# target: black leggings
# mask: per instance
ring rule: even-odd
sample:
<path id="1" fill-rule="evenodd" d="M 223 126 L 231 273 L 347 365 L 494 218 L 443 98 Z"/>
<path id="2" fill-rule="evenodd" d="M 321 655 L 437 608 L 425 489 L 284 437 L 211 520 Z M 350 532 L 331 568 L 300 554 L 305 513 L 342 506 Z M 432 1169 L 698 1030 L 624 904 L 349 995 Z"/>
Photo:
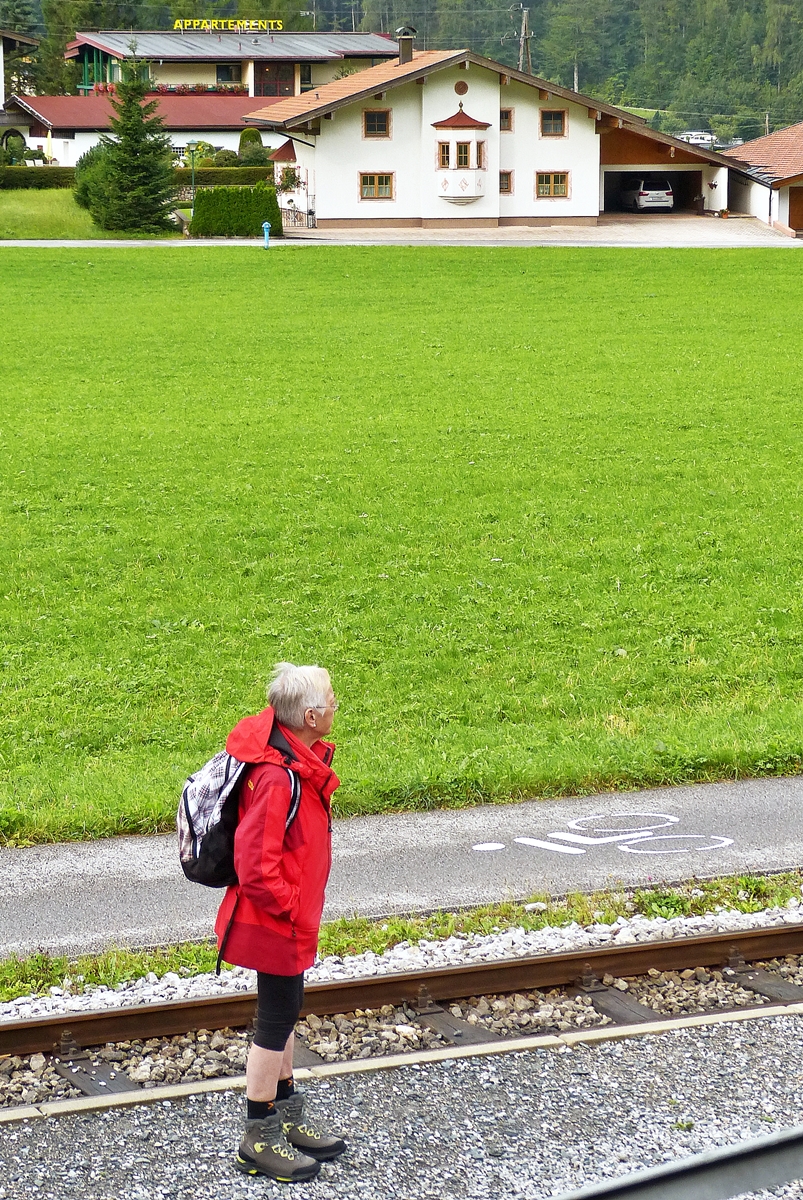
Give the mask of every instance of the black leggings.
<path id="1" fill-rule="evenodd" d="M 298 1019 L 303 1005 L 304 989 L 304 972 L 294 976 L 284 976 L 257 972 L 258 1002 L 253 1043 L 262 1048 L 277 1052 L 283 1051 Z"/>

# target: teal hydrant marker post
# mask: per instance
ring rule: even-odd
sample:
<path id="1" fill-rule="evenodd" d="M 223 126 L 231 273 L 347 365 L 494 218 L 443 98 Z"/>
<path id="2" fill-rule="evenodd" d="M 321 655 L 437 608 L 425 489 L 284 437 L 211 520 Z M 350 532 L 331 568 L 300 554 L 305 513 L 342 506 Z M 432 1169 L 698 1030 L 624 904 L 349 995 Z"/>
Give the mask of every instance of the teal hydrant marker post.
<path id="1" fill-rule="evenodd" d="M 265 221 L 262 226 L 264 235 L 264 245 L 266 249 L 269 248 L 271 227 L 270 222 Z"/>

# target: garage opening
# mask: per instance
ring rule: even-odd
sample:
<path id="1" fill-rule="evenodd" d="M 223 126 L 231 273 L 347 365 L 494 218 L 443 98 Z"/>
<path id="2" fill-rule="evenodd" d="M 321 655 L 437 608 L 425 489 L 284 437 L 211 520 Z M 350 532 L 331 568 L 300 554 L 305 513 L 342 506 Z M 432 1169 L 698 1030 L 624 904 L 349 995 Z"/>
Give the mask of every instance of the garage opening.
<path id="1" fill-rule="evenodd" d="M 609 213 L 614 212 L 633 211 L 625 208 L 622 202 L 622 194 L 625 184 L 636 175 L 649 175 L 653 177 L 667 178 L 670 182 L 674 195 L 674 212 L 703 213 L 703 204 L 702 171 L 673 171 L 661 166 L 647 170 L 604 171 L 604 212 Z"/>

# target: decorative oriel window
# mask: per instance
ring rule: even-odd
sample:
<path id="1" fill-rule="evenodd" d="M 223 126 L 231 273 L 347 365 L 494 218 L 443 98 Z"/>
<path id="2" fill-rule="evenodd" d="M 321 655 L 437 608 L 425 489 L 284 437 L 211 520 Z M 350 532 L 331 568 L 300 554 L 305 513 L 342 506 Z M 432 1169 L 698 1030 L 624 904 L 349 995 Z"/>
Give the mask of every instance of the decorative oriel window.
<path id="1" fill-rule="evenodd" d="M 365 200 L 378 199 L 393 199 L 393 174 L 360 174 L 360 190 L 361 198 Z"/>
<path id="2" fill-rule="evenodd" d="M 470 164 L 470 143 L 466 142 L 458 142 L 456 145 L 456 165 L 458 169 L 463 168 L 469 168 Z"/>
<path id="3" fill-rule="evenodd" d="M 541 112 L 541 132 L 542 136 L 555 137 L 561 137 L 565 136 L 567 127 L 567 114 L 566 110 L 549 110 L 543 109 Z"/>
<path id="4" fill-rule="evenodd" d="M 569 176 L 567 172 L 549 173 L 538 172 L 536 176 L 536 197 L 541 198 L 553 197 L 558 198 L 567 198 L 569 193 Z"/>
<path id="5" fill-rule="evenodd" d="M 513 108 L 504 108 L 500 110 L 500 131 L 513 131 Z"/>
<path id="6" fill-rule="evenodd" d="M 390 123 L 391 115 L 389 110 L 368 109 L 363 111 L 363 130 L 365 138 L 390 138 Z"/>
<path id="7" fill-rule="evenodd" d="M 483 141 L 477 141 L 477 161 L 476 163 L 477 169 L 483 170 L 487 168 L 486 153 L 486 143 Z"/>
<path id="8" fill-rule="evenodd" d="M 450 166 L 450 143 L 446 142 L 442 142 L 438 144 L 438 161 L 440 169 L 448 169 Z"/>
<path id="9" fill-rule="evenodd" d="M 500 194 L 512 194 L 513 190 L 513 175 L 512 171 L 499 171 L 499 190 Z"/>

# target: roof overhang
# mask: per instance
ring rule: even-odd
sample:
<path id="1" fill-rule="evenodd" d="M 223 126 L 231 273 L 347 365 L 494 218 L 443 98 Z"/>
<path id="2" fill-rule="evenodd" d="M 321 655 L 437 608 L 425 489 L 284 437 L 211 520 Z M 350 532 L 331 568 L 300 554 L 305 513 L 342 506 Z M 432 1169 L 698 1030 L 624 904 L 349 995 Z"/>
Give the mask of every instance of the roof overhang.
<path id="1" fill-rule="evenodd" d="M 346 96 L 323 102 L 283 121 L 276 121 L 262 115 L 263 109 L 246 115 L 247 119 L 253 121 L 262 127 L 286 130 L 303 127 L 315 123 L 328 114 L 375 95 L 381 90 L 383 92 L 424 78 L 435 70 L 465 62 L 470 56 L 468 51 L 459 50 L 436 64 L 428 62 L 416 69 L 414 60 L 410 67 L 398 80 L 384 81 L 380 84 L 375 81 L 371 82 L 370 86 L 355 90 Z M 328 86 L 324 84 L 315 91 L 322 91 Z M 362 73 L 358 73 L 354 78 L 358 79 Z"/>
<path id="2" fill-rule="evenodd" d="M 633 115 L 618 109 L 618 115 L 615 127 L 671 148 L 677 149 L 708 164 L 729 169 L 746 176 L 751 176 L 746 168 L 721 154 L 688 143 L 665 133 L 653 129 L 646 124 L 636 124 Z M 598 120 L 598 126 L 605 124 Z M 603 127 L 615 128 L 609 124 Z"/>
<path id="3" fill-rule="evenodd" d="M 36 48 L 40 43 L 41 39 L 22 34 L 14 31 L 0 29 L 0 40 L 2 40 L 3 48 L 12 50 L 19 46 L 22 47 L 26 46 Z"/>
<path id="4" fill-rule="evenodd" d="M 245 115 L 245 119 L 262 127 L 289 132 L 293 129 L 308 131 L 327 115 L 376 95 L 378 91 L 384 92 L 425 78 L 429 75 L 457 65 L 475 65 L 496 73 L 504 84 L 515 81 L 538 90 L 542 100 L 559 99 L 586 108 L 589 116 L 595 120 L 599 132 L 601 127 L 625 129 L 666 146 L 680 149 L 709 164 L 730 169 L 749 176 L 749 172 L 716 152 L 705 150 L 650 128 L 643 119 L 607 103 L 562 87 L 551 82 L 508 67 L 467 50 L 457 50 L 451 55 L 435 62 L 426 62 L 416 69 L 414 59 L 409 69 L 394 79 L 386 80 L 379 84 L 375 81 L 344 96 L 326 100 L 284 120 L 271 119 L 263 109 Z M 328 85 L 322 85 L 317 91 L 324 92 Z"/>
<path id="5" fill-rule="evenodd" d="M 32 105 L 30 97 L 21 97 L 13 93 L 8 99 L 6 103 L 6 110 L 12 105 L 18 108 L 24 113 L 38 122 L 50 128 L 54 127 L 53 123 L 48 120 L 44 115 L 36 110 Z"/>
<path id="6" fill-rule="evenodd" d="M 238 33 L 226 31 L 216 37 L 216 32 L 196 30 L 190 35 L 169 31 L 139 31 L 140 57 L 166 62 L 250 61 L 334 62 L 349 58 L 394 57 L 398 52 L 395 43 L 384 35 L 356 35 L 363 37 L 375 36 L 387 42 L 388 49 L 380 45 L 346 47 L 341 50 L 331 47 L 299 51 L 296 39 L 323 38 L 323 34 L 261 31 L 256 42 L 249 32 Z M 89 33 L 81 32 L 65 48 L 64 59 L 77 58 L 84 47 L 98 50 L 121 62 L 132 56 L 127 41 L 124 48 L 118 40 L 110 40 L 109 34 L 123 35 L 129 40 L 137 38 L 137 31 L 98 31 Z M 147 35 L 158 34 L 166 40 L 157 49 L 143 40 Z M 194 39 L 208 41 L 208 46 L 194 48 L 186 43 Z M 285 53 L 277 53 L 277 48 L 283 44 L 281 38 L 294 48 Z M 262 46 L 271 50 L 266 53 Z"/>

